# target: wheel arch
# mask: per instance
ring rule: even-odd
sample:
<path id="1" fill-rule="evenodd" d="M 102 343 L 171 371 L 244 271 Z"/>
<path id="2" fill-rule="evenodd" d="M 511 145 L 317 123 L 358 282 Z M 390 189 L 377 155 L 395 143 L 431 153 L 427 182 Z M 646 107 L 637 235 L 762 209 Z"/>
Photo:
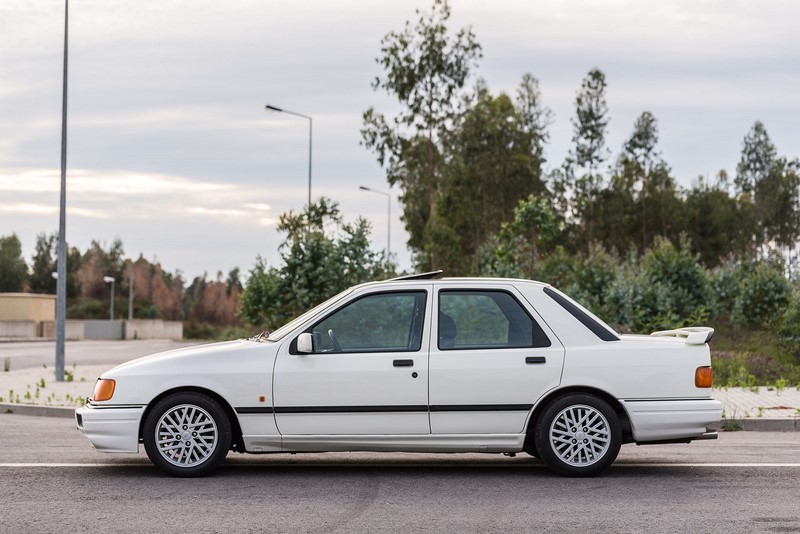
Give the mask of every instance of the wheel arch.
<path id="1" fill-rule="evenodd" d="M 605 401 L 614 411 L 617 415 L 619 419 L 623 436 L 622 441 L 623 444 L 633 442 L 632 429 L 629 416 L 623 406 L 614 396 L 603 390 L 588 386 L 571 386 L 550 391 L 537 403 L 528 419 L 526 430 L 526 437 L 524 443 L 524 451 L 536 453 L 536 447 L 534 433 L 534 429 L 538 419 L 547 406 L 556 400 L 567 395 L 579 393 L 595 395 Z"/>
<path id="2" fill-rule="evenodd" d="M 148 404 L 140 420 L 138 438 L 140 442 L 143 440 L 143 431 L 146 419 L 154 406 L 163 399 L 170 395 L 177 393 L 191 392 L 203 394 L 211 398 L 219 404 L 223 409 L 231 425 L 232 436 L 231 449 L 236 452 L 245 452 L 241 427 L 235 412 L 229 403 L 220 395 L 214 391 L 206 388 L 191 386 L 180 386 L 165 391 L 154 398 Z"/>

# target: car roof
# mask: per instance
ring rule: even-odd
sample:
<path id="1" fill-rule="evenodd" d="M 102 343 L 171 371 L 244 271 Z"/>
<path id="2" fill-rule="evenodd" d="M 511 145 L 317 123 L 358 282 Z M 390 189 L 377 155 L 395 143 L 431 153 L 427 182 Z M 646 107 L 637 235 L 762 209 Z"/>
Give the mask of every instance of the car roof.
<path id="1" fill-rule="evenodd" d="M 413 275 L 406 277 L 402 277 L 379 281 L 368 282 L 357 285 L 355 288 L 369 287 L 374 286 L 390 286 L 396 283 L 427 285 L 433 282 L 438 284 L 457 285 L 463 283 L 496 283 L 519 284 L 528 284 L 543 287 L 550 286 L 550 284 L 534 280 L 511 278 L 483 277 L 454 277 L 434 278 L 434 276 L 425 276 L 433 273 L 424 273 L 424 275 Z"/>

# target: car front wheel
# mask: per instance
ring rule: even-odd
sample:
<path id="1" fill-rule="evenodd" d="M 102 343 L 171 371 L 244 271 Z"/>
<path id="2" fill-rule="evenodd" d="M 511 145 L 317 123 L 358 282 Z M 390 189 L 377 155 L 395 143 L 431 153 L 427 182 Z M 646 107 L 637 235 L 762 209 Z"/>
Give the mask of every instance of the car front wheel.
<path id="1" fill-rule="evenodd" d="M 223 409 L 216 401 L 204 394 L 193 392 L 182 392 L 167 396 L 156 404 L 146 418 L 143 433 L 144 446 L 148 456 L 155 466 L 171 476 L 190 477 L 203 476 L 213 471 L 222 463 L 231 445 L 231 425 Z"/>
<path id="2" fill-rule="evenodd" d="M 622 435 L 618 417 L 608 403 L 596 396 L 589 394 L 570 394 L 554 401 L 546 408 L 536 423 L 535 436 L 539 457 L 553 470 L 563 475 L 576 477 L 596 475 L 611 465 L 617 456 L 621 445 Z"/>

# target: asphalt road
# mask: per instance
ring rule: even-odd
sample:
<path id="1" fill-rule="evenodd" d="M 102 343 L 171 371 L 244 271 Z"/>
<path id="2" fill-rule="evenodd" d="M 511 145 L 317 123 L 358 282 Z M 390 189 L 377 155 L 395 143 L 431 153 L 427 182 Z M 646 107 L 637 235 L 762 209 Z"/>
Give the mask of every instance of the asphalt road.
<path id="1" fill-rule="evenodd" d="M 95 453 L 69 420 L 0 414 L 0 533 L 32 532 L 267 532 L 272 533 L 477 532 L 800 532 L 800 435 L 796 433 L 724 433 L 719 440 L 667 446 L 624 446 L 618 460 L 604 476 L 591 479 L 568 479 L 555 476 L 532 457 L 470 454 L 432 455 L 351 453 L 280 455 L 231 455 L 216 475 L 201 479 L 175 479 L 162 476 L 149 463 L 145 455 L 111 455 Z"/>

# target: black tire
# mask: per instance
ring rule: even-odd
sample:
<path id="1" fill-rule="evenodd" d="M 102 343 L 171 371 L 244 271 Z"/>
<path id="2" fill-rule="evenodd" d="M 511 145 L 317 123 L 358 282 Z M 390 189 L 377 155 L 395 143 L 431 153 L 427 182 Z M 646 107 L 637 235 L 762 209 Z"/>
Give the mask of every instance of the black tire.
<path id="1" fill-rule="evenodd" d="M 205 476 L 219 467 L 231 446 L 232 434 L 230 422 L 223 408 L 215 400 L 204 394 L 193 392 L 180 392 L 168 396 L 158 402 L 148 414 L 143 429 L 143 438 L 145 450 L 154 465 L 168 475 L 180 477 L 194 477 Z"/>
<path id="2" fill-rule="evenodd" d="M 622 440 L 622 433 L 618 417 L 608 403 L 595 395 L 587 394 L 569 394 L 555 400 L 548 405 L 537 420 L 535 428 L 535 440 L 539 456 L 549 468 L 564 476 L 579 477 L 594 476 L 609 467 L 618 455 Z"/>

